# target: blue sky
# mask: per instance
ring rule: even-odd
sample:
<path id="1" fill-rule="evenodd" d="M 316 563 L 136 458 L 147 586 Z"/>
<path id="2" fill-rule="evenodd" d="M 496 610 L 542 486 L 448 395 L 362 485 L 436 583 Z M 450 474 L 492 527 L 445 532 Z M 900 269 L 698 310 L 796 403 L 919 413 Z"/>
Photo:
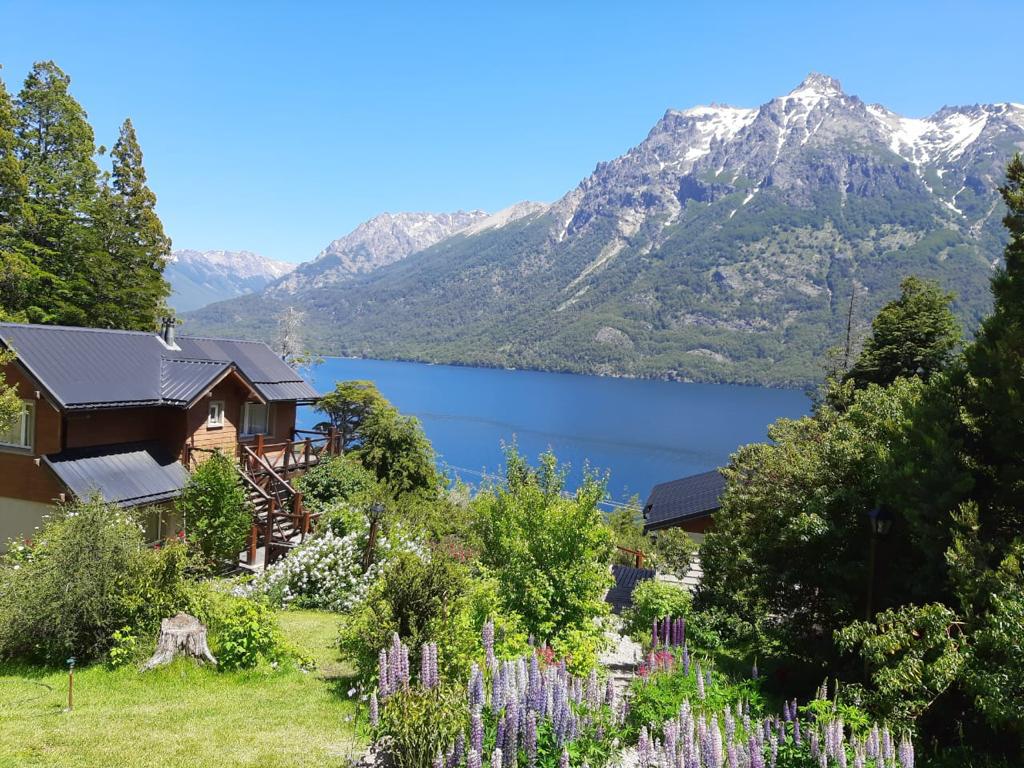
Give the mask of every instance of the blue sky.
<path id="1" fill-rule="evenodd" d="M 564 194 L 596 166 L 639 142 L 665 110 L 714 101 L 751 107 L 790 90 L 812 69 L 838 77 L 847 91 L 912 116 L 923 116 L 946 104 L 1024 100 L 1024 83 L 1019 64 L 1024 2 L 714 2 L 628 3 L 570 2 L 354 4 L 11 2 L 0 0 L 0 75 L 15 92 L 34 60 L 52 58 L 73 77 L 72 90 L 88 111 L 100 143 L 111 144 L 125 115 L 134 119 L 162 217 L 176 247 L 248 249 L 286 260 L 310 259 L 328 242 L 381 210 L 497 209 L 522 199 L 550 201 Z"/>

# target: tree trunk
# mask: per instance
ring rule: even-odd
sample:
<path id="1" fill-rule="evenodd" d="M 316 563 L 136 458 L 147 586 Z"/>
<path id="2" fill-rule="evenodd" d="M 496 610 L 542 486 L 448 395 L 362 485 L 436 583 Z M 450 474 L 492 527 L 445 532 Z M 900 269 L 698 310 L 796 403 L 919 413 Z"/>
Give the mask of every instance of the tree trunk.
<path id="1" fill-rule="evenodd" d="M 199 620 L 192 616 L 184 613 L 179 613 L 175 617 L 162 620 L 155 653 L 142 668 L 145 671 L 171 662 L 176 655 L 184 655 L 216 665 L 217 663 L 207 644 L 207 630 Z"/>

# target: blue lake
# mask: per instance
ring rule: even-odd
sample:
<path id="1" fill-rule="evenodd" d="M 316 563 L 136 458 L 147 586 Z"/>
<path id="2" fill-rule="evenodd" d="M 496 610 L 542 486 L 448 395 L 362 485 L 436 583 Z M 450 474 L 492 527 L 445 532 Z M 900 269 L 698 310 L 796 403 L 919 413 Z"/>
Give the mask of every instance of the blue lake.
<path id="1" fill-rule="evenodd" d="M 727 385 L 683 383 L 357 359 L 328 358 L 311 372 L 314 385 L 320 392 L 332 389 L 336 380 L 367 379 L 374 381 L 384 395 L 404 413 L 418 416 L 439 457 L 439 465 L 471 484 L 479 482 L 482 473 L 500 473 L 503 464 L 502 443 L 516 440 L 522 453 L 533 459 L 548 447 L 572 467 L 568 484 L 574 488 L 585 464 L 611 472 L 609 490 L 613 499 L 626 500 L 635 493 L 644 499 L 654 484 L 721 466 L 740 444 L 766 440 L 766 426 L 779 417 L 798 417 L 809 412 L 810 401 L 802 391 Z M 317 417 L 307 409 L 300 417 L 301 426 L 311 426 Z"/>

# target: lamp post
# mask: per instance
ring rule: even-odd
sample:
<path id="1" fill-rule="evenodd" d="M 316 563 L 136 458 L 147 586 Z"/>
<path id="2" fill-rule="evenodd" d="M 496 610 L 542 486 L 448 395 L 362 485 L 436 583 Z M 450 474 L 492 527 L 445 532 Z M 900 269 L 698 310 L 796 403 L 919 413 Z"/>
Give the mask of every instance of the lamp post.
<path id="1" fill-rule="evenodd" d="M 871 621 L 872 617 L 876 563 L 877 540 L 888 534 L 892 524 L 892 515 L 884 506 L 878 505 L 868 512 L 870 528 L 870 539 L 868 569 L 868 584 L 866 606 L 866 620 Z"/>

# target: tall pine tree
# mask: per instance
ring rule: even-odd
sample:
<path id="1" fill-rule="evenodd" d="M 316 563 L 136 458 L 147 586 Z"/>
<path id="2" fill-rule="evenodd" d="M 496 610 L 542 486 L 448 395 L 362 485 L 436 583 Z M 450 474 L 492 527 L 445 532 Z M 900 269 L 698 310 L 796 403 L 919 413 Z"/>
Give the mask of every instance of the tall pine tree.
<path id="1" fill-rule="evenodd" d="M 15 136 L 16 119 L 13 102 L 2 80 L 0 80 L 0 319 L 24 319 L 24 309 L 32 294 L 32 285 L 36 270 L 27 255 L 28 247 L 21 233 L 24 222 L 27 183 L 16 152 L 17 144 Z"/>
<path id="2" fill-rule="evenodd" d="M 141 150 L 131 121 L 126 119 L 111 153 L 113 171 L 103 179 L 93 216 L 98 244 L 105 257 L 96 262 L 96 269 L 106 268 L 112 271 L 95 282 L 97 289 L 91 307 L 94 323 L 147 331 L 154 327 L 157 317 L 166 311 L 165 301 L 170 288 L 163 277 L 165 261 L 170 252 L 170 242 L 155 211 L 156 197 L 147 185 Z M 118 279 L 118 275 L 132 275 L 132 280 Z"/>
<path id="3" fill-rule="evenodd" d="M 95 240 L 91 231 L 92 209 L 98 195 L 94 135 L 83 108 L 69 93 L 70 78 L 52 61 L 35 63 L 18 97 L 16 135 L 20 160 L 27 184 L 25 223 L 22 232 L 29 245 L 31 257 L 38 267 L 53 278 L 40 286 L 28 311 L 33 320 L 79 325 L 89 324 L 90 296 L 93 290 L 91 274 L 96 263 Z"/>

